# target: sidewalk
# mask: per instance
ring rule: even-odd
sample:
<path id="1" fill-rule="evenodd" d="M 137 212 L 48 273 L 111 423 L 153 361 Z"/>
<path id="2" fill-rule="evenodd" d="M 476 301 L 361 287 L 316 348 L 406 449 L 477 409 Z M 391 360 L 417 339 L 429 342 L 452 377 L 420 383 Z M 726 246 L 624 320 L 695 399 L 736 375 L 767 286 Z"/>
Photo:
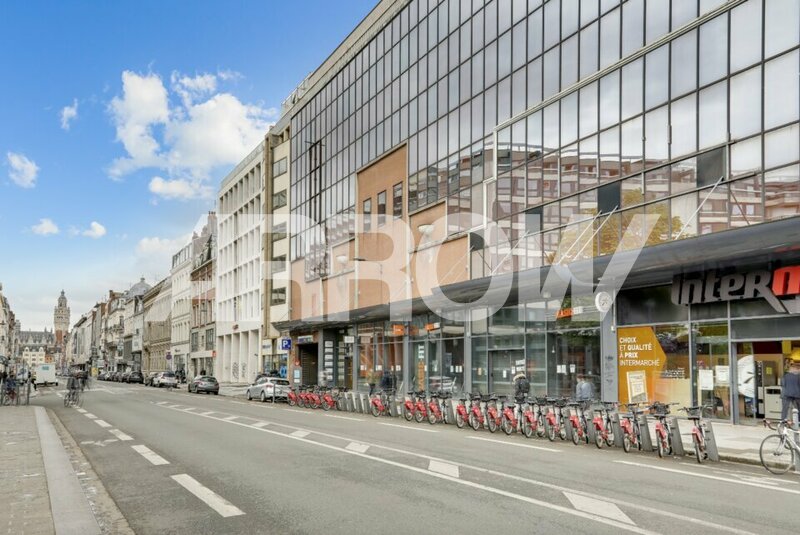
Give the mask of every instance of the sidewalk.
<path id="1" fill-rule="evenodd" d="M 229 397 L 245 397 L 245 389 L 251 384 L 247 383 L 220 383 L 220 388 L 219 395 Z"/>
<path id="2" fill-rule="evenodd" d="M 69 457 L 52 423 L 43 407 L 0 407 L 0 477 L 4 483 L 0 488 L 0 503 L 4 503 L 4 514 L 0 528 L 9 533 L 32 534 L 55 534 L 80 533 L 84 535 L 100 534 L 100 530 L 70 462 Z"/>

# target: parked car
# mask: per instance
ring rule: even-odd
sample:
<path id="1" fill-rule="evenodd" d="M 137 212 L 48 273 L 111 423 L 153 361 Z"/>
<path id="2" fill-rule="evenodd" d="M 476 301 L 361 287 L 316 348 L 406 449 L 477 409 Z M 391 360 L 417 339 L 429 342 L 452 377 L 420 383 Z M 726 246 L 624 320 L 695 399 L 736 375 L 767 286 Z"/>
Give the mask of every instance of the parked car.
<path id="1" fill-rule="evenodd" d="M 155 386 L 154 382 L 153 382 L 155 378 L 158 374 L 160 372 L 149 372 L 147 376 L 145 377 L 144 381 L 144 385 L 147 386 Z"/>
<path id="2" fill-rule="evenodd" d="M 289 380 L 273 377 L 263 376 L 257 380 L 246 389 L 246 398 L 250 400 L 258 398 L 263 402 L 272 398 L 285 400 L 290 386 Z"/>
<path id="3" fill-rule="evenodd" d="M 97 377 L 97 380 L 102 381 L 104 381 L 106 373 L 104 372 L 100 372 Z"/>
<path id="4" fill-rule="evenodd" d="M 187 388 L 189 392 L 202 393 L 200 392 L 208 393 L 219 394 L 219 384 L 216 378 L 212 376 L 196 376 L 189 384 Z"/>
<path id="5" fill-rule="evenodd" d="M 170 371 L 164 372 L 159 372 L 156 376 L 153 381 L 154 386 L 156 386 L 160 388 L 165 386 L 172 387 L 177 387 L 177 381 L 176 377 L 174 373 Z"/>
<path id="6" fill-rule="evenodd" d="M 124 372 L 123 372 L 120 378 L 120 382 L 124 383 L 128 383 L 129 381 L 130 373 L 132 372 L 126 371 Z"/>
<path id="7" fill-rule="evenodd" d="M 130 383 L 135 383 L 142 384 L 144 380 L 143 375 L 140 371 L 132 371 L 128 376 L 127 382 Z"/>

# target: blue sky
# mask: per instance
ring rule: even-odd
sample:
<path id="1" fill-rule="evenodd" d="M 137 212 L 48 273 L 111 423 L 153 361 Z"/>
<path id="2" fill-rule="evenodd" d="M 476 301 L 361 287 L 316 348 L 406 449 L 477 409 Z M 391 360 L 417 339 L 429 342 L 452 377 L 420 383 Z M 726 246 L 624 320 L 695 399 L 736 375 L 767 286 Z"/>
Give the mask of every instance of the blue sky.
<path id="1" fill-rule="evenodd" d="M 143 275 L 150 282 L 168 272 L 170 256 L 207 210 L 213 209 L 215 188 L 228 171 L 255 146 L 287 95 L 310 72 L 314 70 L 373 7 L 376 0 L 208 1 L 0 2 L 0 186 L 0 283 L 24 329 L 52 327 L 52 310 L 62 287 L 70 300 L 73 323 L 110 289 L 124 289 Z"/>

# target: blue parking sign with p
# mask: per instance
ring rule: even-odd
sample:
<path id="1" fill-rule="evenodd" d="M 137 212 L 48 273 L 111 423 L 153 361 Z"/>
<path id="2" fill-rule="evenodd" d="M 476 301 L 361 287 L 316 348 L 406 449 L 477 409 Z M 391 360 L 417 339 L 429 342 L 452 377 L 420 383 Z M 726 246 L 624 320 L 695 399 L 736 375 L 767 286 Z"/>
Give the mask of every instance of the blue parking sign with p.
<path id="1" fill-rule="evenodd" d="M 291 348 L 291 339 L 289 338 L 282 338 L 281 340 L 281 344 L 280 346 L 281 350 L 290 350 Z"/>

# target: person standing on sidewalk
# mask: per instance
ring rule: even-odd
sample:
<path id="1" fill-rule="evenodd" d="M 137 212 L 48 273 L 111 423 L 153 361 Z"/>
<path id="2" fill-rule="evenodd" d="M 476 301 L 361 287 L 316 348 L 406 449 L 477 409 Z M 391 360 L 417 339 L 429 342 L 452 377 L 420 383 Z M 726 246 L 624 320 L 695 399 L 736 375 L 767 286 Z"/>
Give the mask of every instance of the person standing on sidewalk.
<path id="1" fill-rule="evenodd" d="M 784 421 L 791 419 L 791 408 L 797 408 L 800 412 L 800 353 L 793 355 L 793 359 L 788 372 L 784 376 L 782 382 L 782 404 L 781 419 Z"/>

